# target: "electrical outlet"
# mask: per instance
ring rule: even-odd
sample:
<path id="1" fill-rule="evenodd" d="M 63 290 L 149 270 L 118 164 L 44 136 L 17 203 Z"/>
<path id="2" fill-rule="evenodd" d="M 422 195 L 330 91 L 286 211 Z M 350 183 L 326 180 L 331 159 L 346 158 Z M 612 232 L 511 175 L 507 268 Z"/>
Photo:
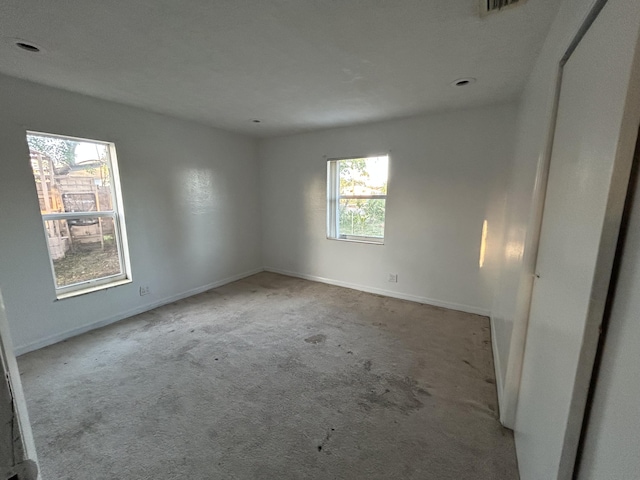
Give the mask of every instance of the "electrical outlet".
<path id="1" fill-rule="evenodd" d="M 144 296 L 150 294 L 150 287 L 148 286 L 141 286 L 139 292 L 140 290 L 140 296 Z"/>
<path id="2" fill-rule="evenodd" d="M 388 276 L 388 282 L 393 283 L 397 283 L 398 281 L 398 274 L 394 274 L 390 273 Z"/>

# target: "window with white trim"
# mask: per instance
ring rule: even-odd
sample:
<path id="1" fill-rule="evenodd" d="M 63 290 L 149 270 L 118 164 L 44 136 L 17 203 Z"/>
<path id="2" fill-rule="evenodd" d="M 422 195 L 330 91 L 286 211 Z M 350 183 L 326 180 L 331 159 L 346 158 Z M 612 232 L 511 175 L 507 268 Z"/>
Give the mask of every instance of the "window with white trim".
<path id="1" fill-rule="evenodd" d="M 30 161 L 36 187 L 57 297 L 62 298 L 116 285 L 130 281 L 130 269 L 115 147 L 114 143 L 27 131 Z"/>
<path id="2" fill-rule="evenodd" d="M 389 157 L 385 155 L 372 157 L 359 157 L 328 160 L 327 169 L 327 237 L 333 239 L 384 244 L 385 215 L 387 194 L 388 168 Z"/>

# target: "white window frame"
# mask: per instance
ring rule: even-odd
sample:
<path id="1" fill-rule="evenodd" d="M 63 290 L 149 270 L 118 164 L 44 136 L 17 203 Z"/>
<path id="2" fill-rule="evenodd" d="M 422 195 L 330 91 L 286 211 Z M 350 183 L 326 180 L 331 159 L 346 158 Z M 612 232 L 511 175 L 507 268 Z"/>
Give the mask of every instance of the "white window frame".
<path id="1" fill-rule="evenodd" d="M 109 153 L 109 171 L 113 211 L 67 212 L 45 214 L 41 214 L 43 229 L 49 257 L 50 267 L 55 287 L 56 295 L 58 300 L 118 286 L 132 282 L 130 260 L 119 172 L 115 144 L 112 142 L 27 130 L 25 135 L 39 136 L 105 145 Z M 111 218 L 114 223 L 114 234 L 119 256 L 120 269 L 121 273 L 58 287 L 54 264 L 49 249 L 47 234 L 46 221 L 59 220 L 79 219 L 82 218 Z"/>
<path id="2" fill-rule="evenodd" d="M 373 158 L 378 157 L 386 157 L 390 162 L 390 157 L 388 153 L 376 155 L 354 156 L 327 159 L 327 239 L 352 242 L 382 245 L 384 244 L 386 235 L 386 210 L 385 213 L 385 223 L 383 237 L 378 237 L 341 234 L 339 230 L 339 213 L 340 199 L 384 199 L 386 204 L 388 193 L 384 195 L 340 195 L 340 187 L 339 162 L 348 160 Z"/>

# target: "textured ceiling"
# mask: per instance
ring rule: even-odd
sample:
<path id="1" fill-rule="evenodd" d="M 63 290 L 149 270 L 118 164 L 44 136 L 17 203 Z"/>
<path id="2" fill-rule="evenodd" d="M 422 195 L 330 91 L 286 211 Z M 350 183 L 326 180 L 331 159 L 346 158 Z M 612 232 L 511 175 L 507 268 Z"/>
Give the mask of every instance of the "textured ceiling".
<path id="1" fill-rule="evenodd" d="M 0 13 L 0 72 L 13 76 L 257 136 L 267 136 L 367 122 L 465 106 L 474 106 L 514 98 L 522 89 L 558 7 L 559 0 L 530 0 L 522 6 L 480 19 L 478 0 L 69 0 L 54 2 L 39 0 L 1 0 Z M 14 38 L 29 40 L 43 47 L 43 53 L 33 54 L 17 49 Z M 462 88 L 449 86 L 454 79 L 469 76 L 479 79 L 475 84 Z"/>

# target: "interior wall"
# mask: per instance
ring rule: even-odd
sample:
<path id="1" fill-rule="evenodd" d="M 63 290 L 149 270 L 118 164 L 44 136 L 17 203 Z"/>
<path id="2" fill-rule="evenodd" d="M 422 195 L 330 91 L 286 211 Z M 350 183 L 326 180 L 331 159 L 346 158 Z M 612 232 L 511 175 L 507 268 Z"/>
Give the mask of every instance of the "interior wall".
<path id="1" fill-rule="evenodd" d="M 638 452 L 638 433 L 640 429 L 640 376 L 637 371 L 640 361 L 640 265 L 640 185 L 636 177 L 635 197 L 630 216 L 627 235 L 620 263 L 620 270 L 602 357 L 582 455 L 578 479 L 583 480 L 597 480 L 605 478 L 637 478 L 640 467 L 640 456 Z"/>
<path id="2" fill-rule="evenodd" d="M 256 141 L 247 137 L 113 103 L 31 83 L 10 77 L 0 76 L 0 266 L 0 282 L 17 352 L 22 353 L 225 282 L 261 269 L 259 190 Z M 25 136 L 25 130 L 32 130 L 116 142 L 134 283 L 62 300 L 56 300 L 54 287 Z M 138 288 L 143 285 L 150 285 L 151 295 L 140 297 Z"/>
<path id="3" fill-rule="evenodd" d="M 263 254 L 266 268 L 359 289 L 487 315 L 490 309 L 495 283 L 497 260 L 501 240 L 506 178 L 511 160 L 517 105 L 510 103 L 481 108 L 463 110 L 354 127 L 343 128 L 263 140 L 259 146 L 262 188 Z M 376 155 L 390 152 L 389 180 L 384 246 L 326 239 L 326 208 L 327 158 Z M 482 226 L 484 219 L 488 220 L 487 254 L 483 269 L 478 268 Z M 387 282 L 389 273 L 398 274 L 398 283 Z"/>
<path id="4" fill-rule="evenodd" d="M 514 427 L 531 292 L 535 271 L 537 237 L 545 185 L 545 162 L 550 144 L 557 82 L 560 61 L 594 5 L 596 0 L 564 0 L 554 21 L 522 95 L 517 123 L 515 154 L 508 184 L 504 229 L 498 284 L 493 301 L 491 318 L 494 341 L 494 358 L 498 378 L 500 405 L 501 422 L 510 428 Z"/>

